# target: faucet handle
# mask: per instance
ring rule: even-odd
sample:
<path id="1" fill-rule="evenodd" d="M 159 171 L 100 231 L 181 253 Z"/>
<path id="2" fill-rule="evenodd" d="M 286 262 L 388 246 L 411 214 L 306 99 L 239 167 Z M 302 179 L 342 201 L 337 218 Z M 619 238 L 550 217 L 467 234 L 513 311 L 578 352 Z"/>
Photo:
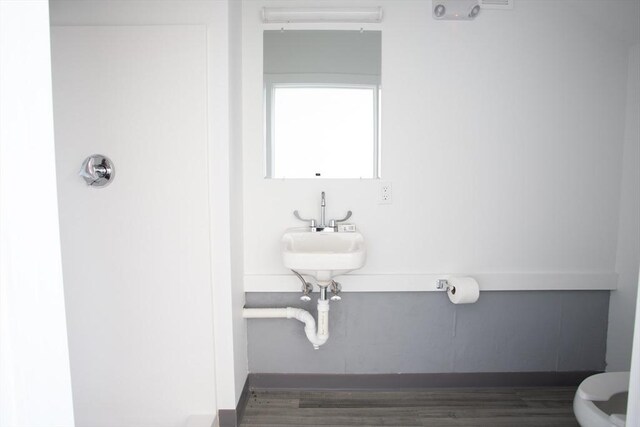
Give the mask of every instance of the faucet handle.
<path id="1" fill-rule="evenodd" d="M 299 273 L 294 270 L 292 270 L 297 277 L 303 282 L 302 287 L 301 289 L 303 294 L 300 298 L 301 301 L 307 302 L 311 300 L 310 294 L 312 293 L 313 289 L 313 285 L 305 280 Z"/>
<path id="2" fill-rule="evenodd" d="M 296 209 L 293 213 L 296 218 L 302 221 L 306 221 L 310 222 L 310 227 L 315 227 L 316 225 L 316 220 L 314 219 L 308 219 L 302 218 L 297 210 Z"/>
<path id="3" fill-rule="evenodd" d="M 337 223 L 346 221 L 347 220 L 352 216 L 352 211 L 349 210 L 344 218 L 340 219 L 332 219 L 330 222 L 330 226 L 335 227 Z"/>
<path id="4" fill-rule="evenodd" d="M 301 301 L 307 302 L 311 300 L 310 294 L 311 294 L 313 289 L 311 284 L 309 282 L 305 282 L 305 283 L 302 287 L 302 291 L 303 295 L 299 297 Z"/>
<path id="5" fill-rule="evenodd" d="M 331 284 L 330 285 L 330 290 L 333 295 L 330 299 L 333 301 L 339 301 L 341 300 L 341 296 L 339 295 L 342 289 L 341 284 L 332 280 Z"/>

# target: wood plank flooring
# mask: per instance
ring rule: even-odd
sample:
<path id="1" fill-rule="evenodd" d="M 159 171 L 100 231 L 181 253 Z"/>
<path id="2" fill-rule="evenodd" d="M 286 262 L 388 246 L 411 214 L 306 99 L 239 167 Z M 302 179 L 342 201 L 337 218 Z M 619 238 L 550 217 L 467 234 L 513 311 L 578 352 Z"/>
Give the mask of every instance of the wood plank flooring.
<path id="1" fill-rule="evenodd" d="M 572 409 L 572 401 L 576 389 L 572 387 L 532 388 L 500 388 L 430 389 L 398 392 L 380 391 L 294 391 L 252 390 L 241 422 L 241 427 L 256 426 L 270 427 L 275 426 L 360 426 L 459 427 L 578 427 Z"/>

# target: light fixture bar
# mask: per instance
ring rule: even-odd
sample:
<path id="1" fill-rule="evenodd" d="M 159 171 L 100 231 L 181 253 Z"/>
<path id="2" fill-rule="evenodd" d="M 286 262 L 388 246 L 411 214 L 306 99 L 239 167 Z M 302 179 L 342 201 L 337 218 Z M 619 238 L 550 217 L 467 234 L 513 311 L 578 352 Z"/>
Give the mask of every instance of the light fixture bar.
<path id="1" fill-rule="evenodd" d="M 262 19 L 264 23 L 324 23 L 328 22 L 339 23 L 381 23 L 383 13 L 381 7 L 363 8 L 268 8 L 266 7 L 262 9 Z"/>

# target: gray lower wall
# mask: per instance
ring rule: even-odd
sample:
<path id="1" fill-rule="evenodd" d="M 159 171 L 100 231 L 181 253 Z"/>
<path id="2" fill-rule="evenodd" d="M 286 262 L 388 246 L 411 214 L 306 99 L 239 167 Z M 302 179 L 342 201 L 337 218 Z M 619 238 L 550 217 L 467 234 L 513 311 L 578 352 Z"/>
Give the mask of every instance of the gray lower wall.
<path id="1" fill-rule="evenodd" d="M 604 370 L 605 358 L 609 291 L 515 291 L 511 292 L 482 292 L 478 302 L 471 305 L 452 305 L 443 292 L 342 293 L 342 301 L 331 302 L 329 342 L 316 351 L 306 339 L 301 322 L 288 319 L 248 319 L 248 347 L 249 371 L 254 373 L 425 373 L 470 372 L 572 371 Z M 246 307 L 279 307 L 292 306 L 304 308 L 316 315 L 315 300 L 307 303 L 300 302 L 298 293 L 246 293 Z"/>

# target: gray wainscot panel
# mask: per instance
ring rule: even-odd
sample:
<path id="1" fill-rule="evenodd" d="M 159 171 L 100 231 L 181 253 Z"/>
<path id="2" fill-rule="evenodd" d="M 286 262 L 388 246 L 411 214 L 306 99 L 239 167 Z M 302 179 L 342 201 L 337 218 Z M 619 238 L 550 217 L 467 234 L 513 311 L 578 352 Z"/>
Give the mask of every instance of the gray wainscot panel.
<path id="1" fill-rule="evenodd" d="M 252 319 L 248 321 L 249 370 L 253 373 L 336 373 L 359 374 L 402 373 L 571 371 L 604 370 L 609 291 L 514 291 L 510 292 L 483 292 L 478 302 L 472 305 L 452 305 L 443 293 L 427 292 L 345 293 L 341 302 L 331 302 L 329 342 L 316 351 L 306 339 L 301 322 L 288 319 Z M 246 293 L 246 307 L 303 307 L 316 316 L 315 301 L 302 303 L 298 293 Z"/>

